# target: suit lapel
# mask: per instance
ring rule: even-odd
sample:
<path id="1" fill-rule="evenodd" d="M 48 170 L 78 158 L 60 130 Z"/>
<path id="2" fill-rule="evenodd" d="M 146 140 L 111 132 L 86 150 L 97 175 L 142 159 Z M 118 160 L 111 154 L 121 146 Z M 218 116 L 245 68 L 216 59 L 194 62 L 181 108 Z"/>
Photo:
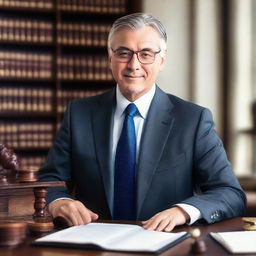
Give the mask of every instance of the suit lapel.
<path id="1" fill-rule="evenodd" d="M 170 100 L 166 94 L 161 90 L 157 87 L 155 95 L 153 99 L 145 122 L 141 141 L 140 152 L 137 171 L 137 218 L 140 212 L 152 179 L 157 166 L 161 156 L 174 121 L 171 115 L 171 111 L 173 106 Z"/>
<path id="2" fill-rule="evenodd" d="M 113 120 L 115 105 L 115 90 L 112 90 L 99 100 L 96 108 L 92 115 L 94 137 L 97 157 L 99 164 L 105 191 L 106 196 L 109 207 L 110 213 L 112 213 L 113 193 L 113 171 L 111 167 L 111 161 L 112 135 Z"/>

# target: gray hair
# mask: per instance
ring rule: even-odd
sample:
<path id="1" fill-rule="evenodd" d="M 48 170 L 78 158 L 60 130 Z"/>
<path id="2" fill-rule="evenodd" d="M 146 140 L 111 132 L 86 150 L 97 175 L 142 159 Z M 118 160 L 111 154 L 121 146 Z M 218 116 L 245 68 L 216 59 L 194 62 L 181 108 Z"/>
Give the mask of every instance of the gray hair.
<path id="1" fill-rule="evenodd" d="M 124 28 L 129 28 L 133 30 L 137 30 L 147 26 L 151 26 L 152 27 L 159 33 L 160 39 L 160 47 L 162 51 L 166 51 L 167 47 L 167 34 L 165 28 L 161 22 L 150 14 L 142 13 L 134 13 L 122 17 L 116 20 L 113 24 L 110 30 L 108 38 L 108 48 L 110 49 L 113 37 L 114 34 L 118 31 Z"/>

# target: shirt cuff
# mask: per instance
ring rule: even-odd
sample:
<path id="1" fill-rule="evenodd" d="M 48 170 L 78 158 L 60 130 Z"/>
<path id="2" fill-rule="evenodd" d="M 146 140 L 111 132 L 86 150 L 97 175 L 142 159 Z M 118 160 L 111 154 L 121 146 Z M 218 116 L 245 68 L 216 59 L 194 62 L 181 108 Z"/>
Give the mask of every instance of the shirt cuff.
<path id="1" fill-rule="evenodd" d="M 182 203 L 178 204 L 175 205 L 181 208 L 190 216 L 190 221 L 186 224 L 191 225 L 198 220 L 201 219 L 202 216 L 200 210 L 195 207 L 194 206 Z"/>

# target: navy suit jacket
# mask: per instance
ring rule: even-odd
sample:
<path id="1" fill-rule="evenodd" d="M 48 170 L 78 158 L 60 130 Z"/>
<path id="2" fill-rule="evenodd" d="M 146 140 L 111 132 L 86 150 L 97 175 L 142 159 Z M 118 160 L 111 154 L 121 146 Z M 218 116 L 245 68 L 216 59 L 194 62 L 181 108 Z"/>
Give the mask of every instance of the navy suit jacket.
<path id="1" fill-rule="evenodd" d="M 169 208 L 177 203 L 186 203 L 199 209 L 205 222 L 212 223 L 224 219 L 242 215 L 246 207 L 245 195 L 240 186 L 233 172 L 220 139 L 216 133 L 211 114 L 209 110 L 166 93 L 157 87 L 156 92 L 152 101 L 143 129 L 137 167 L 137 220 L 146 220 L 158 212 Z M 60 197 L 71 197 L 71 191 L 75 189 L 75 198 L 83 202 L 85 206 L 99 215 L 101 219 L 112 219 L 114 171 L 110 162 L 113 119 L 116 102 L 114 89 L 104 94 L 89 98 L 72 101 L 65 113 L 62 125 L 50 150 L 45 164 L 40 171 L 40 180 L 65 180 L 68 188 L 58 188 L 50 189 L 47 197 L 48 203 Z"/>

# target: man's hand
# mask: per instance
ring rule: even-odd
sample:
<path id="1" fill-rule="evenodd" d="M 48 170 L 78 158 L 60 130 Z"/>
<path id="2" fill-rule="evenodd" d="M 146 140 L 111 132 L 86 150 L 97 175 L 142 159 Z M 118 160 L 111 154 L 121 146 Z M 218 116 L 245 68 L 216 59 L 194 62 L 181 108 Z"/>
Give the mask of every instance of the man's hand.
<path id="1" fill-rule="evenodd" d="M 168 232 L 172 231 L 175 226 L 185 224 L 190 218 L 189 216 L 182 208 L 178 207 L 175 207 L 168 209 L 158 213 L 148 220 L 142 222 L 144 228 L 150 230 L 163 231 Z"/>
<path id="2" fill-rule="evenodd" d="M 69 226 L 76 225 L 80 225 L 87 224 L 98 219 L 98 215 L 85 207 L 80 201 L 76 200 L 61 199 L 51 202 L 49 205 L 49 212 L 52 214 L 53 218 L 58 217 L 63 217 L 67 222 Z"/>

